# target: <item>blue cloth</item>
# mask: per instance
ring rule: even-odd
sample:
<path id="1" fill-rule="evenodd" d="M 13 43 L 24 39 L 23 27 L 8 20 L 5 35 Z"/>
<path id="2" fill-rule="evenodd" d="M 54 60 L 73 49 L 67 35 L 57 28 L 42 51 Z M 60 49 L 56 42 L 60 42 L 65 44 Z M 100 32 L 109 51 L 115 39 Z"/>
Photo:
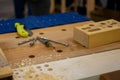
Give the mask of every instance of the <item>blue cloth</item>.
<path id="1" fill-rule="evenodd" d="M 16 30 L 14 26 L 15 23 L 18 22 L 25 24 L 25 26 L 29 28 L 30 29 L 43 28 L 53 26 L 67 24 L 78 22 L 81 22 L 90 20 L 90 19 L 84 16 L 77 14 L 79 13 L 71 12 L 67 12 L 65 13 L 51 14 L 50 15 L 40 16 L 29 16 L 25 18 L 21 19 L 14 18 L 12 19 L 4 20 L 0 20 L 0 34 L 5 33 L 15 32 Z"/>

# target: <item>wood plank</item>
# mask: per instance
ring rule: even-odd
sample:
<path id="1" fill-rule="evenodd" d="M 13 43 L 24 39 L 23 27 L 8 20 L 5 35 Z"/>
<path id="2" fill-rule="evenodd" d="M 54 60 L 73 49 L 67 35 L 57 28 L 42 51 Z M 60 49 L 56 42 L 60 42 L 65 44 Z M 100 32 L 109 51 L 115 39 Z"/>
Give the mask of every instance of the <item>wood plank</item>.
<path id="1" fill-rule="evenodd" d="M 91 54 L 103 51 L 114 49 L 120 48 L 120 42 L 113 43 L 108 45 L 106 45 L 99 47 L 88 49 L 74 41 L 73 38 L 73 28 L 77 26 L 83 25 L 88 23 L 92 23 L 92 21 L 88 21 L 88 22 L 77 23 L 65 25 L 62 25 L 50 28 L 37 29 L 33 30 L 33 36 L 28 38 L 18 38 L 16 39 L 17 34 L 15 33 L 4 34 L 0 35 L 0 47 L 3 49 L 6 56 L 10 64 L 12 64 L 13 69 L 14 68 L 18 67 L 25 66 L 33 64 L 37 64 L 40 63 L 53 61 L 68 58 L 73 57 L 77 57 L 79 56 Z M 22 45 L 18 46 L 17 43 L 24 40 L 34 37 L 38 36 L 40 35 L 53 39 L 67 42 L 71 45 L 68 47 L 66 47 L 59 44 L 54 44 L 56 47 L 58 51 L 58 52 L 50 48 L 45 47 L 42 43 L 38 42 L 36 42 L 36 43 L 33 47 L 29 47 L 29 45 L 27 44 Z M 35 58 L 29 58 L 30 55 Z"/>
<path id="2" fill-rule="evenodd" d="M 0 67 L 2 67 L 8 65 L 8 62 L 1 48 L 0 49 Z"/>
<path id="3" fill-rule="evenodd" d="M 120 56 L 119 52 L 120 54 L 120 49 L 115 49 L 117 50 L 105 51 L 107 52 L 102 52 L 99 54 L 94 54 L 83 56 L 72 58 L 70 58 L 62 60 L 56 61 L 40 64 L 30 66 L 19 68 L 14 69 L 14 80 L 35 80 L 33 79 L 37 80 L 34 78 L 39 78 L 35 75 L 43 74 L 43 72 L 46 76 L 48 74 L 55 77 L 56 78 L 58 79 L 56 80 L 100 80 L 98 79 L 100 75 L 106 73 L 118 70 L 120 70 Z M 116 80 L 117 80 L 120 80 L 118 79 L 120 78 L 116 79 Z M 111 80 L 115 80 L 113 79 L 109 79 Z M 118 75 L 119 78 L 119 76 L 119 73 Z M 111 76 L 113 75 L 108 75 Z M 115 77 L 114 75 L 113 77 Z M 29 77 L 30 76 L 32 77 Z M 107 79 L 107 76 L 106 77 Z M 40 78 L 40 76 L 39 77 Z"/>
<path id="4" fill-rule="evenodd" d="M 13 72 L 10 66 L 6 66 L 2 68 L 0 68 L 0 79 L 3 78 L 9 77 L 12 76 Z"/>
<path id="5" fill-rule="evenodd" d="M 1 48 L 0 49 L 0 80 L 1 78 L 5 78 L 11 76 L 12 76 L 12 72 L 13 72 L 11 68 L 8 64 L 8 62 L 5 55 L 4 54 Z"/>

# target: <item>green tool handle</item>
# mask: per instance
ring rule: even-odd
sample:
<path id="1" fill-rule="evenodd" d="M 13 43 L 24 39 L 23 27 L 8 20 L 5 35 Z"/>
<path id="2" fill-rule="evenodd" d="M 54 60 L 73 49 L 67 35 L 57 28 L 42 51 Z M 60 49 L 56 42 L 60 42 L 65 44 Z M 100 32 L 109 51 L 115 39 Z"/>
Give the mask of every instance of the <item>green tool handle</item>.
<path id="1" fill-rule="evenodd" d="M 24 25 L 19 23 L 15 23 L 15 28 L 17 29 L 17 33 L 21 36 L 24 37 L 28 37 L 29 35 L 29 33 L 25 30 L 25 26 Z"/>

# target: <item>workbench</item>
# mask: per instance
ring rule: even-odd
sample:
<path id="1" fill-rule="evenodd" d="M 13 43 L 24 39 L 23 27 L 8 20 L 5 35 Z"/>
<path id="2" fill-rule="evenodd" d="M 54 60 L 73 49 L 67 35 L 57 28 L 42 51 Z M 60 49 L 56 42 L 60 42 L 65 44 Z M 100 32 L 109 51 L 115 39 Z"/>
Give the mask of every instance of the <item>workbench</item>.
<path id="1" fill-rule="evenodd" d="M 104 45 L 99 47 L 91 48 L 89 49 L 74 41 L 73 38 L 73 28 L 77 26 L 83 25 L 88 23 L 92 23 L 94 21 L 88 21 L 84 22 L 81 22 L 64 25 L 61 25 L 53 27 L 48 28 L 36 29 L 32 30 L 33 32 L 33 36 L 28 38 L 19 38 L 16 32 L 15 33 L 1 34 L 0 37 L 0 46 L 5 54 L 7 58 L 13 69 L 15 69 L 27 66 L 39 64 L 49 63 L 52 65 L 51 61 L 52 62 L 55 61 L 56 65 L 55 64 L 56 68 L 61 66 L 62 68 L 62 65 L 66 64 L 65 67 L 68 68 L 67 67 L 71 69 L 67 69 L 72 71 L 74 72 L 74 70 L 79 72 L 77 74 L 75 71 L 75 75 L 77 75 L 72 79 L 71 80 L 81 79 L 85 78 L 84 74 L 83 75 L 84 77 L 81 77 L 83 72 L 84 73 L 85 73 L 89 75 L 90 76 L 86 76 L 86 78 L 89 77 L 98 75 L 104 73 L 120 69 L 120 60 L 117 59 L 120 59 L 120 42 L 110 43 L 112 44 Z M 61 41 L 66 42 L 70 44 L 71 45 L 67 47 L 59 44 L 53 44 L 55 45 L 57 50 L 51 49 L 53 48 L 48 48 L 41 43 L 37 41 L 33 47 L 30 47 L 28 44 L 18 45 L 18 42 L 35 37 L 37 36 L 44 36 L 52 39 Z M 82 65 L 82 67 L 73 67 L 67 66 L 67 62 L 72 62 L 74 63 L 69 63 L 69 65 Z M 88 57 L 91 55 L 93 55 L 93 57 L 91 56 L 91 58 L 88 58 L 88 62 L 84 62 L 83 60 L 87 61 L 87 55 Z M 93 71 L 94 73 L 94 66 L 95 68 L 99 67 L 100 69 L 95 69 L 95 74 L 93 73 L 94 74 L 90 73 Z M 70 76 L 69 74 L 69 78 L 65 79 L 67 80 L 70 80 Z M 117 60 L 114 65 L 114 60 Z M 110 57 L 106 60 L 104 60 L 108 57 L 106 56 Z M 67 72 L 63 74 L 65 74 L 69 73 L 69 71 L 68 72 L 66 71 Z M 95 54 L 97 57 L 94 57 L 94 56 Z M 84 68 L 86 70 L 81 70 Z M 111 67 L 108 69 L 107 68 L 107 67 Z M 90 72 L 89 69 L 92 69 Z M 98 74 L 97 75 L 97 70 L 98 70 Z M 80 58 L 82 60 L 79 61 Z M 57 63 L 58 64 L 60 65 L 57 66 Z M 82 63 L 81 61 L 83 61 L 83 63 Z M 108 64 L 105 63 L 109 62 L 108 63 Z M 86 67 L 86 68 L 84 67 L 85 65 Z M 83 57 L 85 57 L 85 60 L 84 58 Z M 95 58 L 95 60 L 93 59 L 94 58 Z M 74 62 L 75 59 L 75 64 Z M 100 61 L 101 59 L 101 62 L 98 61 Z M 90 63 L 92 64 L 87 64 Z M 93 66 L 88 66 L 91 65 Z M 55 72 L 57 73 L 56 70 Z M 85 56 L 86 54 L 86 58 Z M 103 55 L 103 59 L 102 57 Z M 105 70 L 106 68 L 107 70 Z M 62 74 L 64 73 L 60 73 Z M 100 60 L 99 59 L 100 57 Z M 58 61 L 59 60 L 61 61 Z M 57 61 L 59 62 L 56 62 Z M 77 62 L 78 61 L 78 64 Z M 78 74 L 79 73 L 81 74 Z M 98 58 L 98 60 L 97 59 Z"/>

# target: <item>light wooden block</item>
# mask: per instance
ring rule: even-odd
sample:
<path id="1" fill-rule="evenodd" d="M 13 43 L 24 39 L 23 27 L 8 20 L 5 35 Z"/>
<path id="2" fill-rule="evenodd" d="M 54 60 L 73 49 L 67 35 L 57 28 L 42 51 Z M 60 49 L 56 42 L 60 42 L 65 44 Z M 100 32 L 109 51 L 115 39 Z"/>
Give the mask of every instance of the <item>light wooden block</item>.
<path id="1" fill-rule="evenodd" d="M 90 48 L 100 46 L 114 42 L 119 41 L 120 41 L 120 22 L 116 21 L 117 20 L 109 19 L 111 20 L 102 21 L 98 22 L 85 25 L 81 26 L 78 26 L 74 28 L 74 37 L 73 35 L 74 40 L 78 42 L 84 46 L 88 48 Z"/>
<path id="2" fill-rule="evenodd" d="M 13 72 L 10 66 L 6 66 L 2 68 L 0 68 L 0 80 L 2 78 L 6 78 L 12 76 Z"/>
<path id="3" fill-rule="evenodd" d="M 13 72 L 11 68 L 8 63 L 7 59 L 4 54 L 1 48 L 0 47 L 0 80 L 1 80 L 1 78 L 5 78 L 4 79 L 8 77 L 12 76 Z"/>

